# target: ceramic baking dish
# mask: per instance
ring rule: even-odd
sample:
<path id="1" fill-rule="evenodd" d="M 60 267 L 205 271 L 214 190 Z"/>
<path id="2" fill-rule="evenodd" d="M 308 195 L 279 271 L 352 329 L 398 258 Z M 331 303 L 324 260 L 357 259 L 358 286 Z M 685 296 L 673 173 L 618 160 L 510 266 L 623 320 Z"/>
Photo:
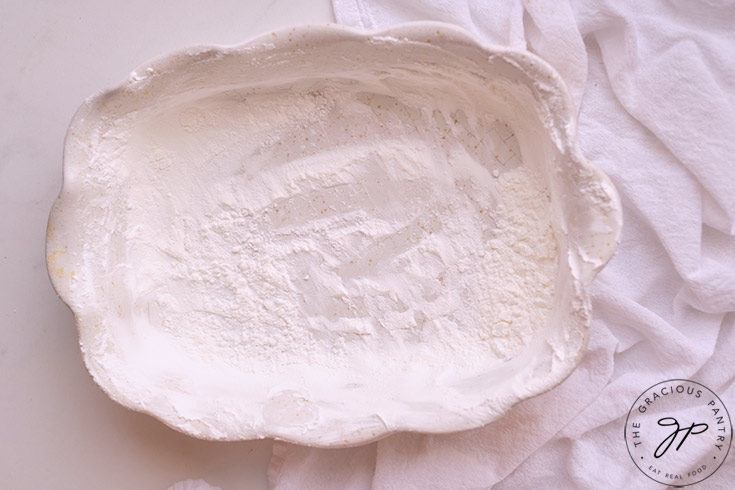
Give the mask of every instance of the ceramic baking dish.
<path id="1" fill-rule="evenodd" d="M 113 400 L 196 437 L 226 441 L 270 437 L 316 446 L 344 446 L 368 442 L 397 431 L 445 432 L 476 428 L 501 416 L 517 402 L 553 388 L 570 374 L 584 354 L 590 322 L 589 285 L 617 248 L 622 216 L 616 192 L 606 176 L 583 157 L 577 145 L 575 109 L 559 75 L 544 61 L 527 52 L 485 45 L 461 29 L 438 23 L 412 23 L 367 33 L 339 26 L 304 26 L 270 32 L 236 47 L 197 46 L 147 62 L 118 87 L 88 98 L 74 117 L 65 142 L 62 191 L 51 212 L 47 238 L 47 264 L 54 288 L 75 314 L 85 364 L 94 379 Z"/>

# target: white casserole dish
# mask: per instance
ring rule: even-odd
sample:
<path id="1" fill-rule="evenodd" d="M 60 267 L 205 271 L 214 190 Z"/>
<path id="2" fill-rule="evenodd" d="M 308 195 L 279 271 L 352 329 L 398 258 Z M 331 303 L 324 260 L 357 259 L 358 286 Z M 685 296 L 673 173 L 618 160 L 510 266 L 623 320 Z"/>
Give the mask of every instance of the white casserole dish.
<path id="1" fill-rule="evenodd" d="M 584 353 L 590 322 L 589 285 L 617 248 L 622 224 L 619 200 L 608 178 L 582 156 L 577 146 L 575 109 L 558 74 L 531 53 L 484 45 L 459 28 L 437 23 L 411 23 L 371 33 L 335 26 L 303 26 L 265 34 L 237 47 L 197 47 L 150 61 L 120 86 L 87 99 L 71 122 L 65 145 L 63 189 L 50 215 L 47 239 L 48 268 L 54 288 L 75 314 L 85 363 L 96 382 L 119 404 L 153 415 L 174 428 L 199 438 L 233 440 L 271 437 L 313 446 L 346 446 L 368 442 L 397 431 L 446 432 L 479 427 L 503 415 L 514 403 L 555 387 L 571 373 Z"/>

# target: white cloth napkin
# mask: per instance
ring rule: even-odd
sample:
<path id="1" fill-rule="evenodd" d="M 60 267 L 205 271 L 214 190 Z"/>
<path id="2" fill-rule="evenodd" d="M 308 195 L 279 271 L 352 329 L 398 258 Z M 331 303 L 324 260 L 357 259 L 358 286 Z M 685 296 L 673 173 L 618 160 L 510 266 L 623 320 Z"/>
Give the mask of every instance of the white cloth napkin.
<path id="1" fill-rule="evenodd" d="M 597 279 L 593 291 L 593 325 L 588 352 L 578 369 L 555 390 L 516 405 L 505 417 L 481 429 L 449 435 L 398 434 L 364 447 L 340 450 L 321 450 L 276 443 L 269 473 L 271 486 L 277 489 L 331 489 L 580 488 L 664 488 L 635 469 L 622 436 L 626 415 L 636 397 L 651 385 L 672 378 L 695 379 L 715 391 L 735 416 L 735 167 L 735 2 L 729 0 L 630 1 L 514 0 L 332 0 L 338 23 L 370 29 L 404 21 L 435 20 L 459 24 L 489 43 L 529 49 L 549 61 L 565 78 L 579 110 L 579 139 L 584 154 L 610 175 L 622 197 L 625 221 L 622 244 L 617 255 Z M 712 477 L 692 488 L 734 488 L 735 454 Z"/>

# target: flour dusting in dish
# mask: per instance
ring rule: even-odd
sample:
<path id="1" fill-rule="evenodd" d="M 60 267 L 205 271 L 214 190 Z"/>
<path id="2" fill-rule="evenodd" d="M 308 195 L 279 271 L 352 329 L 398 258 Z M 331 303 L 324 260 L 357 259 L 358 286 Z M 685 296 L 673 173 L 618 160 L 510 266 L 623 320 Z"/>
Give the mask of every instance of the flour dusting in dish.
<path id="1" fill-rule="evenodd" d="M 550 222 L 548 190 L 535 170 L 521 163 L 517 141 L 511 127 L 489 115 L 432 107 L 433 93 L 406 103 L 397 97 L 369 92 L 363 84 L 336 86 L 325 83 L 307 92 L 228 91 L 179 106 L 105 137 L 127 141 L 123 156 L 132 190 L 126 197 L 123 226 L 127 253 L 121 261 L 102 264 L 109 271 L 121 266 L 133 299 L 135 320 L 167 334 L 193 353 L 207 353 L 249 370 L 260 364 L 314 363 L 337 367 L 354 362 L 402 368 L 419 362 L 438 366 L 475 364 L 491 357 L 508 360 L 542 327 L 552 306 L 557 250 Z"/>

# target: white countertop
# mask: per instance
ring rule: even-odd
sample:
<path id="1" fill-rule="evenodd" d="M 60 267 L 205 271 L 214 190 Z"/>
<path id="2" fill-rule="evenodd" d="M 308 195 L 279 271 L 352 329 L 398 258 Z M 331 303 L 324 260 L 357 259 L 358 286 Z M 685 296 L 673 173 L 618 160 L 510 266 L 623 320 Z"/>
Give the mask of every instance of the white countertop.
<path id="1" fill-rule="evenodd" d="M 271 441 L 224 443 L 201 441 L 173 431 L 151 417 L 126 410 L 109 399 L 92 381 L 81 361 L 72 314 L 56 296 L 47 277 L 44 249 L 47 216 L 61 185 L 61 159 L 64 135 L 71 116 L 86 96 L 122 81 L 130 71 L 150 58 L 192 44 L 236 44 L 262 32 L 288 24 L 334 22 L 330 0 L 223 0 L 204 2 L 166 0 L 153 2 L 137 0 L 122 2 L 83 0 L 59 2 L 31 0 L 0 3 L 0 110 L 0 354 L 0 487 L 4 490 L 27 489 L 165 490 L 169 485 L 186 478 L 202 478 L 224 490 L 265 488 Z"/>

